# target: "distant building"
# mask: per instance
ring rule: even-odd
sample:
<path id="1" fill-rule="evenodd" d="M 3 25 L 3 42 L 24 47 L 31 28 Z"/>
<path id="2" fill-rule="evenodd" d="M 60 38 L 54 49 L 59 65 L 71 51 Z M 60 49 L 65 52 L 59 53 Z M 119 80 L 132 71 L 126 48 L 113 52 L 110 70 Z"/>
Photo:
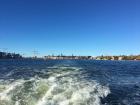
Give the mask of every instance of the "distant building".
<path id="1" fill-rule="evenodd" d="M 100 57 L 96 57 L 96 60 L 101 60 L 101 58 Z"/>
<path id="2" fill-rule="evenodd" d="M 140 56 L 139 54 L 136 58 L 136 60 L 140 60 Z"/>
<path id="3" fill-rule="evenodd" d="M 44 56 L 44 59 L 53 59 L 51 60 L 60 59 L 96 59 L 94 57 L 90 56 L 72 56 L 74 55 L 70 56 L 66 56 L 60 55 L 62 56 Z"/>
<path id="4" fill-rule="evenodd" d="M 0 52 L 0 59 L 18 59 L 23 57 L 19 54 L 11 53 L 4 52 Z"/>
<path id="5" fill-rule="evenodd" d="M 123 60 L 123 58 L 124 57 L 120 56 L 119 55 L 118 60 Z"/>
<path id="6" fill-rule="evenodd" d="M 115 60 L 115 57 L 113 56 L 111 56 L 111 60 Z"/>

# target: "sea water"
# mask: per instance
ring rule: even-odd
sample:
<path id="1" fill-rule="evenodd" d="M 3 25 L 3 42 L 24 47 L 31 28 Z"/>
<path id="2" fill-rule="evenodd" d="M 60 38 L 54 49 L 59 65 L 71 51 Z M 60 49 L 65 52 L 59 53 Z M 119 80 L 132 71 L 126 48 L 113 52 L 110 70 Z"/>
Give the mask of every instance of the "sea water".
<path id="1" fill-rule="evenodd" d="M 31 60 L 27 59 L 25 60 L 0 60 L 0 105 L 139 105 L 140 103 L 140 61 L 106 61 L 84 60 Z"/>

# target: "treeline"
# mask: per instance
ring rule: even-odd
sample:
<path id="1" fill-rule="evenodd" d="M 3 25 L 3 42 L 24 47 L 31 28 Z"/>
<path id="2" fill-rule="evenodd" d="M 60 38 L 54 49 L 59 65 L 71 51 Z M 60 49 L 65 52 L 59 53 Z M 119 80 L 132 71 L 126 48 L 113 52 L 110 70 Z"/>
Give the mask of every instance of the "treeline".
<path id="1" fill-rule="evenodd" d="M 13 53 L 1 52 L 0 53 L 0 59 L 18 59 L 23 57 L 19 54 Z"/>
<path id="2" fill-rule="evenodd" d="M 140 55 L 133 55 L 125 56 L 127 55 L 114 56 L 102 56 L 104 55 L 96 57 L 96 59 L 105 60 L 140 60 Z"/>

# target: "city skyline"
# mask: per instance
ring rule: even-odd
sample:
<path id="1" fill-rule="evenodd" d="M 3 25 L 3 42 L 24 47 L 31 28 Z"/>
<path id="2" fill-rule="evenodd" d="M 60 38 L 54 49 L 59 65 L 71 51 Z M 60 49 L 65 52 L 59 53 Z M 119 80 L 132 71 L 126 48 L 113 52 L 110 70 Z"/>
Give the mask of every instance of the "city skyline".
<path id="1" fill-rule="evenodd" d="M 111 0 L 69 0 L 71 1 L 63 0 L 44 0 L 40 1 L 36 0 L 26 0 L 22 1 L 16 0 L 5 0 L 0 2 L 0 50 L 5 50 L 11 52 L 15 52 L 25 54 L 25 56 L 34 56 L 34 51 L 38 51 L 38 56 L 52 55 L 51 54 L 57 55 L 62 53 L 66 55 L 72 55 L 70 54 L 79 55 L 89 55 L 93 56 L 104 55 L 121 55 L 140 54 L 140 49 L 138 45 L 140 45 L 140 11 L 140 1 L 136 0 L 115 0 L 117 1 Z"/>

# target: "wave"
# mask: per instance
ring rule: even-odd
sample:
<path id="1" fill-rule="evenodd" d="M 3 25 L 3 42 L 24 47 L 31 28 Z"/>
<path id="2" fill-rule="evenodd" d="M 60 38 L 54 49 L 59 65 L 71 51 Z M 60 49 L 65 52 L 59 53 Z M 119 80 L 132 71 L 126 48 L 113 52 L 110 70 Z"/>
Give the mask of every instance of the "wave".
<path id="1" fill-rule="evenodd" d="M 42 72 L 47 74 L 46 78 L 38 77 L 39 76 L 33 77 L 27 80 L 23 79 L 11 81 L 0 81 L 0 105 L 99 105 L 101 104 L 100 99 L 106 97 L 110 92 L 109 87 L 105 86 L 103 86 L 96 81 L 94 80 L 87 80 L 84 78 L 85 74 L 84 75 L 81 69 L 82 68 L 63 66 L 56 66 L 52 67 L 49 67 L 48 70 Z"/>

